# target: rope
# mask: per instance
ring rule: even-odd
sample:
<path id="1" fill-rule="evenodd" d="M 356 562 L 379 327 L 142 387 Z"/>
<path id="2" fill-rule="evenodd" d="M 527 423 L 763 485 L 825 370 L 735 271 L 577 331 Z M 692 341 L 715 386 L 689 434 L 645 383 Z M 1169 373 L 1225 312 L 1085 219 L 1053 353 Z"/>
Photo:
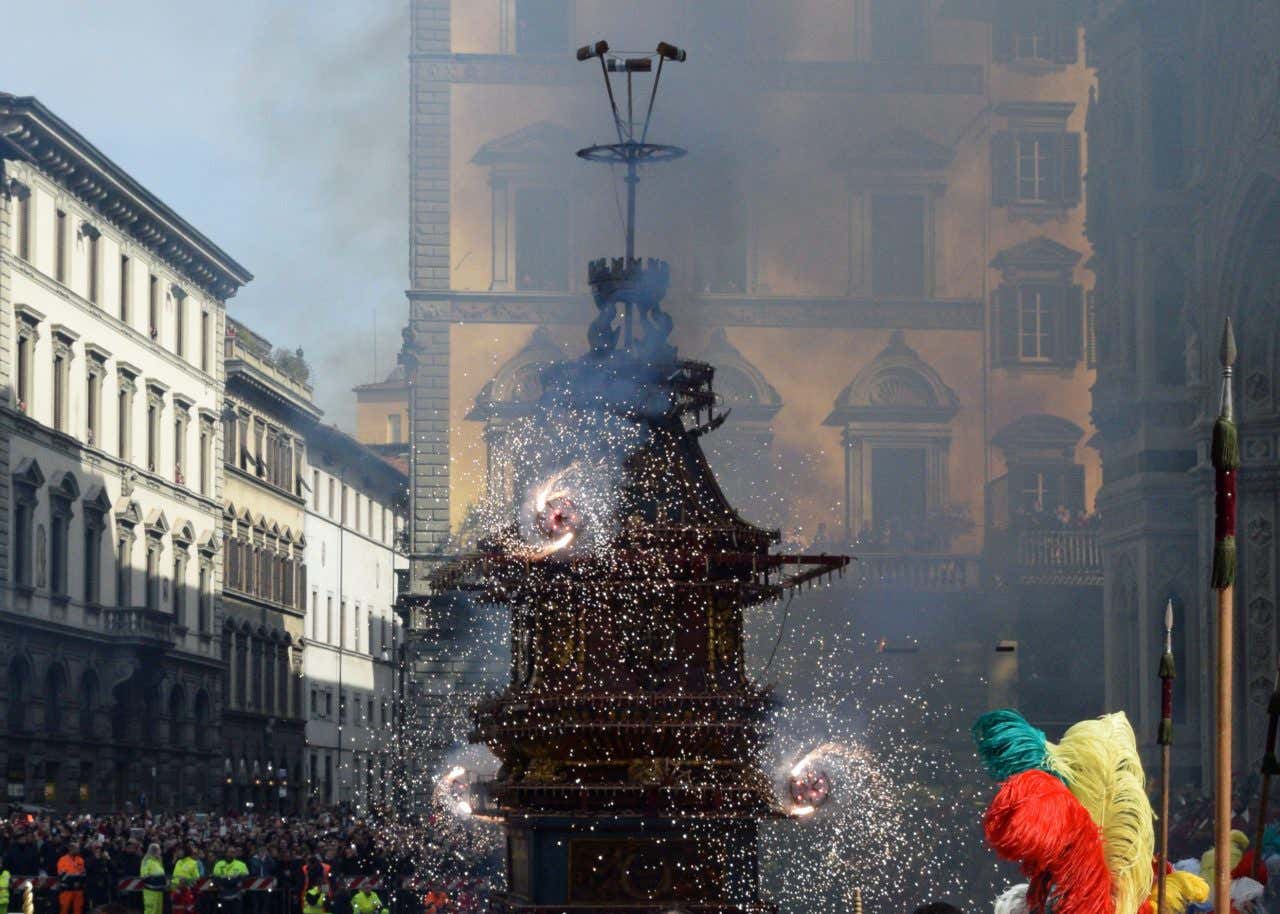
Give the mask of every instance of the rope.
<path id="1" fill-rule="evenodd" d="M 796 592 L 792 590 L 784 607 L 783 617 L 780 621 L 778 634 L 768 659 L 762 671 L 762 675 L 768 672 L 785 633 L 789 615 L 790 607 Z"/>

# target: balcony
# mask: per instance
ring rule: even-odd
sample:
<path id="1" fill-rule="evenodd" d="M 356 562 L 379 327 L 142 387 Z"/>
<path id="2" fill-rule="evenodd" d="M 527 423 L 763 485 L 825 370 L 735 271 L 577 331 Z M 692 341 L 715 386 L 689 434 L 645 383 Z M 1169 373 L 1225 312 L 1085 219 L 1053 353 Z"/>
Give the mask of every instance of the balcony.
<path id="1" fill-rule="evenodd" d="M 890 591 L 962 592 L 978 589 L 981 580 L 979 559 L 975 556 L 936 553 L 889 554 L 857 553 L 856 574 L 861 588 L 874 591 Z"/>
<path id="2" fill-rule="evenodd" d="M 103 624 L 106 631 L 119 638 L 130 641 L 144 647 L 166 649 L 174 643 L 173 617 L 168 613 L 143 607 L 105 609 L 103 616 Z"/>
<path id="3" fill-rule="evenodd" d="M 1084 586 L 1101 586 L 1103 569 L 1102 554 L 1097 529 L 1024 529 L 1015 531 L 1016 564 L 1018 573 L 1023 583 L 1048 583 Z"/>

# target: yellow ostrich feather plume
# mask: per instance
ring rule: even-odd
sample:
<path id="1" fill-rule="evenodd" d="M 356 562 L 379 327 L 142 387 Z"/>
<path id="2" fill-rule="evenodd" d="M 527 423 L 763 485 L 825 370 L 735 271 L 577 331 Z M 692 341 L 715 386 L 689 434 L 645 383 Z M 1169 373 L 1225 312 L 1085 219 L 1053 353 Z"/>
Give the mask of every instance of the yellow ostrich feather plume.
<path id="1" fill-rule="evenodd" d="M 1231 842 L 1231 869 L 1233 872 L 1238 865 L 1250 843 L 1249 839 L 1241 830 L 1232 830 L 1230 834 Z M 1211 885 L 1213 884 L 1216 866 L 1216 857 L 1215 848 L 1211 847 L 1201 856 L 1201 878 Z"/>
<path id="2" fill-rule="evenodd" d="M 1165 905 L 1158 914 L 1184 914 L 1191 903 L 1200 904 L 1208 900 L 1210 893 L 1209 884 L 1200 876 L 1190 872 L 1174 871 L 1167 874 L 1165 878 Z M 1158 895 L 1158 888 L 1154 882 L 1148 900 L 1151 906 L 1151 911 L 1155 911 Z"/>
<path id="3" fill-rule="evenodd" d="M 1112 875 L 1116 914 L 1135 914 L 1149 895 L 1152 883 L 1151 862 L 1155 851 L 1154 814 L 1145 790 L 1145 777 L 1132 728 L 1123 711 L 1074 724 L 1057 744 L 1047 746 L 1049 756 L 1056 770 L 1062 773 L 1070 789 L 1102 831 L 1104 854 Z"/>

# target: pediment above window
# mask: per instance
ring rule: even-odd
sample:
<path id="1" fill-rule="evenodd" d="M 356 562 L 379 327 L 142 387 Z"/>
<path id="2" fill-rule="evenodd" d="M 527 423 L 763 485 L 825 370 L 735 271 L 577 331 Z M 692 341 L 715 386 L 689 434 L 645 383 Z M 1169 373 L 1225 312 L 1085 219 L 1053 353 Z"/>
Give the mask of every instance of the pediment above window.
<path id="1" fill-rule="evenodd" d="M 892 422 L 922 424 L 940 424 L 949 422 L 957 412 L 959 405 L 958 397 L 931 366 L 924 361 L 907 345 L 903 331 L 894 331 L 886 348 L 844 388 L 836 399 L 833 410 L 823 424 L 831 426 L 842 426 L 855 422 Z"/>
<path id="2" fill-rule="evenodd" d="M 170 525 L 162 509 L 154 509 L 147 515 L 145 527 L 149 535 L 161 536 L 170 532 Z"/>
<path id="3" fill-rule="evenodd" d="M 495 138 L 482 145 L 473 156 L 471 160 L 473 164 L 495 167 L 504 166 L 518 166 L 531 167 L 562 164 L 575 148 L 574 136 L 568 129 L 549 121 L 539 121 L 511 133 Z"/>
<path id="4" fill-rule="evenodd" d="M 1008 281 L 1029 274 L 1050 273 L 1061 276 L 1068 282 L 1083 254 L 1044 236 L 1038 236 L 999 252 L 991 262 L 991 267 L 998 269 Z"/>
<path id="5" fill-rule="evenodd" d="M 142 522 L 142 515 L 140 507 L 136 501 L 121 497 L 115 504 L 113 509 L 117 523 L 129 527 L 134 527 Z"/>
<path id="6" fill-rule="evenodd" d="M 703 358 L 715 367 L 714 383 L 716 392 L 725 407 L 734 411 L 734 418 L 752 420 L 769 421 L 782 406 L 781 397 L 759 369 L 729 342 L 725 328 L 716 328 Z"/>
<path id="7" fill-rule="evenodd" d="M 13 474 L 13 482 L 18 485 L 24 485 L 33 488 L 43 487 L 46 477 L 35 458 L 28 457 L 23 459 L 18 465 Z"/>
<path id="8" fill-rule="evenodd" d="M 525 415 L 542 394 L 541 372 L 548 364 L 565 359 L 565 352 L 553 338 L 546 326 L 538 326 L 526 344 L 502 366 L 484 386 L 475 399 L 473 407 L 466 415 L 467 419 L 476 421 Z"/>
<path id="9" fill-rule="evenodd" d="M 50 495 L 66 500 L 74 501 L 80 497 L 81 491 L 76 477 L 70 472 L 64 472 L 50 487 Z"/>
<path id="10" fill-rule="evenodd" d="M 1032 414 L 1018 419 L 1003 428 L 993 436 L 992 441 L 1003 452 L 1006 462 L 1011 465 L 1033 460 L 1051 459 L 1073 461 L 1076 447 L 1084 435 L 1084 430 L 1074 422 L 1057 416 L 1046 414 Z"/>
<path id="11" fill-rule="evenodd" d="M 838 156 L 835 165 L 856 174 L 881 174 L 888 176 L 915 174 L 941 177 L 950 166 L 954 156 L 953 150 L 915 131 L 900 127 L 878 135 Z"/>

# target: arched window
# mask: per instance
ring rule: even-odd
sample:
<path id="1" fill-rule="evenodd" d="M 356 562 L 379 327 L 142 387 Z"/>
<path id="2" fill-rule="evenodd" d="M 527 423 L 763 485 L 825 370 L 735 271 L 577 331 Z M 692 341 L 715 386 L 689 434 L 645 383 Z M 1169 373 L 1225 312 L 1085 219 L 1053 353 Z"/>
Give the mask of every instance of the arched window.
<path id="1" fill-rule="evenodd" d="M 80 689 L 80 728 L 82 736 L 86 739 L 94 739 L 96 731 L 96 717 L 99 699 L 99 683 L 97 675 L 93 670 L 86 670 L 81 678 Z"/>
<path id="2" fill-rule="evenodd" d="M 183 731 L 185 712 L 185 694 L 180 686 L 174 686 L 170 693 L 169 707 L 168 711 L 170 743 L 176 747 L 184 746 Z"/>
<path id="3" fill-rule="evenodd" d="M 8 702 L 7 727 L 10 733 L 20 733 L 26 731 L 27 721 L 26 714 L 29 697 L 29 688 L 30 670 L 25 658 L 16 657 L 10 662 L 7 680 L 7 698 Z"/>
<path id="4" fill-rule="evenodd" d="M 200 690 L 196 696 L 194 706 L 194 741 L 197 749 L 204 750 L 210 746 L 209 732 L 210 702 L 208 695 L 204 690 Z"/>
<path id="5" fill-rule="evenodd" d="M 64 671 L 60 665 L 55 664 L 49 668 L 46 676 L 45 699 L 45 730 L 50 733 L 59 733 L 62 728 L 66 676 Z"/>

